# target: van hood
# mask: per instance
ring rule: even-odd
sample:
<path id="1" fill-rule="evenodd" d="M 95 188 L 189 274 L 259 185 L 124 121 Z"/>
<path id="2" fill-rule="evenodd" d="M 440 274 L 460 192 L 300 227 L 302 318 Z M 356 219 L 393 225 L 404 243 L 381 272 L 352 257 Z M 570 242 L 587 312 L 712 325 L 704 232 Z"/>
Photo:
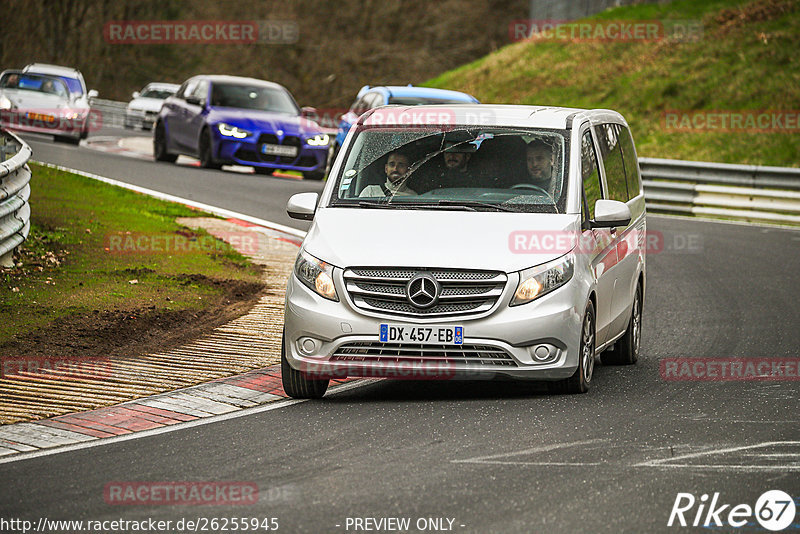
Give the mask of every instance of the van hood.
<path id="1" fill-rule="evenodd" d="M 488 212 L 478 212 L 390 209 L 319 208 L 302 247 L 310 254 L 337 267 L 435 267 L 501 271 L 509 273 L 544 263 L 564 255 L 572 248 L 568 240 L 580 234 L 580 220 L 578 215 Z"/>

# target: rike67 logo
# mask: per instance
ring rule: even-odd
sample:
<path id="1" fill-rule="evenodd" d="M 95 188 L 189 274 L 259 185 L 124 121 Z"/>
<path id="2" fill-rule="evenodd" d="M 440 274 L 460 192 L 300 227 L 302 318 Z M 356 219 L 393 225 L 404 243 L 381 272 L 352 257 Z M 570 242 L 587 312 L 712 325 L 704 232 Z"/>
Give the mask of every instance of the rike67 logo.
<path id="1" fill-rule="evenodd" d="M 716 528 L 714 527 L 731 527 L 738 528 L 759 525 L 768 531 L 781 531 L 792 525 L 796 515 L 796 506 L 792 496 L 780 490 L 771 490 L 762 494 L 757 500 L 753 508 L 748 504 L 731 505 L 721 501 L 719 492 L 715 492 L 709 501 L 709 494 L 703 494 L 698 500 L 692 493 L 678 493 L 672 508 L 667 525 L 671 526 Z"/>

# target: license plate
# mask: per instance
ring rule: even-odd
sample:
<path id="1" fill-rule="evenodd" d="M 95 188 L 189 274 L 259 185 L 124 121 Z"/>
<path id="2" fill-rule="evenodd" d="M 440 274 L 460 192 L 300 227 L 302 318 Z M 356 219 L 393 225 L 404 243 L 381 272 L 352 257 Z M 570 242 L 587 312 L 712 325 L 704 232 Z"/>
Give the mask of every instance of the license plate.
<path id="1" fill-rule="evenodd" d="M 415 343 L 447 345 L 463 345 L 463 326 L 437 326 L 429 327 L 409 325 L 387 324 L 380 324 L 379 335 L 380 342 L 385 343 Z"/>
<path id="2" fill-rule="evenodd" d="M 291 157 L 295 157 L 298 152 L 298 148 L 295 146 L 289 146 L 269 144 L 262 144 L 262 153 L 266 155 L 284 156 Z"/>
<path id="3" fill-rule="evenodd" d="M 54 116 L 37 113 L 32 113 L 27 113 L 27 118 L 31 120 L 35 120 L 47 122 L 54 122 L 55 118 Z"/>

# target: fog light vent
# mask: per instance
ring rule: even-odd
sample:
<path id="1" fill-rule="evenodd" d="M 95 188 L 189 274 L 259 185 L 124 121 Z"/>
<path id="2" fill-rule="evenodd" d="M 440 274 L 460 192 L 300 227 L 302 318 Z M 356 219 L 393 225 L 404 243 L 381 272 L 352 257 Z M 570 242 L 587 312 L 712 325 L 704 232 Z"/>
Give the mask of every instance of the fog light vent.
<path id="1" fill-rule="evenodd" d="M 307 355 L 311 355 L 318 351 L 318 345 L 317 340 L 309 337 L 302 337 L 297 340 L 297 346 L 299 350 L 303 353 Z"/>
<path id="2" fill-rule="evenodd" d="M 558 356 L 558 348 L 550 344 L 544 344 L 544 343 L 529 347 L 529 351 L 533 359 L 538 363 L 549 363 L 556 360 Z"/>

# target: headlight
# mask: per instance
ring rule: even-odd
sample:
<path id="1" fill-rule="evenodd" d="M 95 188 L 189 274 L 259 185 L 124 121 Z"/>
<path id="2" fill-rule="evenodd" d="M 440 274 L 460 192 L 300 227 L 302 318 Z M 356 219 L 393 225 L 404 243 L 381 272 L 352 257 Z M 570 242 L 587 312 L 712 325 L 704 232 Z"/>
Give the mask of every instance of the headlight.
<path id="1" fill-rule="evenodd" d="M 0 95 L 0 110 L 9 110 L 13 108 L 11 101 L 6 96 L 2 95 Z"/>
<path id="2" fill-rule="evenodd" d="M 223 123 L 218 124 L 218 129 L 221 135 L 228 137 L 233 137 L 238 139 L 242 139 L 251 135 L 251 132 L 244 130 L 234 126 Z"/>
<path id="3" fill-rule="evenodd" d="M 570 253 L 551 262 L 521 271 L 520 282 L 510 305 L 513 306 L 527 303 L 539 297 L 548 293 L 565 284 L 572 278 L 574 270 L 574 256 Z"/>
<path id="4" fill-rule="evenodd" d="M 294 271 L 299 280 L 322 297 L 338 302 L 338 298 L 333 281 L 333 267 L 322 261 L 301 250 L 295 263 Z"/>
<path id="5" fill-rule="evenodd" d="M 329 141 L 329 136 L 326 134 L 318 134 L 313 137 L 307 139 L 307 144 L 311 146 L 324 146 L 328 145 Z"/>

